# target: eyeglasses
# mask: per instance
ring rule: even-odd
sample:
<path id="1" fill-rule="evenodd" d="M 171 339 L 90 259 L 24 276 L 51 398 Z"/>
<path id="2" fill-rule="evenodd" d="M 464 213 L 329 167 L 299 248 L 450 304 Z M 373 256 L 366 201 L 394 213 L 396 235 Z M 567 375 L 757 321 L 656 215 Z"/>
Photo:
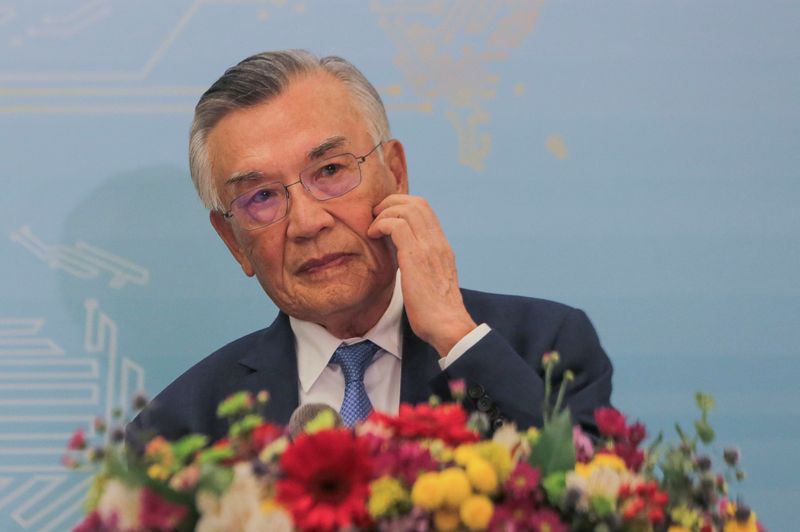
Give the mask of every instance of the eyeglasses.
<path id="1" fill-rule="evenodd" d="M 237 196 L 232 202 L 228 211 L 221 214 L 226 218 L 235 218 L 238 225 L 246 230 L 255 230 L 275 223 L 283 219 L 288 214 L 289 196 L 288 188 L 299 183 L 317 200 L 323 201 L 342 196 L 357 187 L 361 181 L 360 165 L 383 143 L 379 142 L 366 154 L 360 157 L 350 153 L 344 153 L 320 160 L 305 168 L 300 172 L 298 181 L 285 185 L 277 181 L 267 183 Z"/>

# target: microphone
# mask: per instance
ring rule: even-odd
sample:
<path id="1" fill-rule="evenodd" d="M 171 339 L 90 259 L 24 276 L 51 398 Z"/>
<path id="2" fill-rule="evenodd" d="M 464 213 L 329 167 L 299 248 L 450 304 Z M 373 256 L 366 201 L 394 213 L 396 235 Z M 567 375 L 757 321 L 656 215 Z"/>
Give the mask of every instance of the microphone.
<path id="1" fill-rule="evenodd" d="M 329 411 L 333 414 L 334 422 L 334 427 L 341 427 L 345 425 L 343 419 L 337 411 L 329 405 L 321 403 L 306 403 L 298 407 L 292 414 L 288 423 L 287 428 L 290 438 L 294 439 L 304 432 L 306 424 L 316 418 L 320 413 Z"/>

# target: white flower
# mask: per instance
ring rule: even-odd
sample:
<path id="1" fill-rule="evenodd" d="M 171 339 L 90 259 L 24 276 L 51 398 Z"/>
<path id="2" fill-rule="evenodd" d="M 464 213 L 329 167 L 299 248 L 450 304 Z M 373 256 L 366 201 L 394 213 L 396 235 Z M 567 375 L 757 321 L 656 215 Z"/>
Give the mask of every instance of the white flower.
<path id="1" fill-rule="evenodd" d="M 244 532 L 261 532 L 265 531 L 276 532 L 292 532 L 294 528 L 291 517 L 286 511 L 278 508 L 265 511 L 260 511 L 252 515 Z"/>
<path id="2" fill-rule="evenodd" d="M 507 448 L 514 464 L 522 458 L 530 454 L 530 446 L 527 439 L 523 437 L 518 431 L 515 423 L 511 422 L 505 422 L 499 429 L 495 431 L 492 440 L 502 445 Z"/>
<path id="3" fill-rule="evenodd" d="M 196 527 L 196 532 L 225 532 L 233 530 L 249 531 L 264 530 L 292 530 L 291 521 L 285 513 L 279 510 L 266 512 L 262 510 L 262 498 L 263 486 L 253 473 L 250 463 L 241 462 L 234 465 L 234 477 L 232 483 L 221 497 L 202 491 L 198 493 L 196 501 L 200 515 L 200 519 Z M 288 521 L 288 527 L 285 527 L 283 521 Z"/>
<path id="4" fill-rule="evenodd" d="M 112 479 L 107 482 L 97 507 L 97 511 L 104 523 L 108 524 L 116 521 L 116 530 L 137 530 L 140 526 L 139 519 L 141 503 L 141 490 L 137 488 L 132 488 L 117 480 Z"/>

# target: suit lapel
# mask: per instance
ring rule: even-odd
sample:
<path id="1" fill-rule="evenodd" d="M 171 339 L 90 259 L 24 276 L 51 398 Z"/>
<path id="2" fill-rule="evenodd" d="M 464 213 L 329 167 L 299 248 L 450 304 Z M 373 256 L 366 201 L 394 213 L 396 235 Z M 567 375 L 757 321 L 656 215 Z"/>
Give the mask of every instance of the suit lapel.
<path id="1" fill-rule="evenodd" d="M 294 336 L 287 315 L 281 312 L 270 327 L 266 329 L 251 351 L 239 360 L 240 364 L 253 371 L 243 379 L 244 388 L 255 393 L 261 390 L 267 390 L 270 396 L 264 414 L 269 421 L 285 425 L 298 405 L 299 399 L 297 359 Z"/>
<path id="2" fill-rule="evenodd" d="M 442 372 L 438 363 L 439 357 L 433 347 L 421 340 L 412 330 L 405 313 L 403 311 L 402 324 L 403 332 L 401 386 L 401 392 L 400 397 L 401 403 L 407 403 L 416 404 L 428 401 L 433 391 L 429 384 L 432 379 Z"/>

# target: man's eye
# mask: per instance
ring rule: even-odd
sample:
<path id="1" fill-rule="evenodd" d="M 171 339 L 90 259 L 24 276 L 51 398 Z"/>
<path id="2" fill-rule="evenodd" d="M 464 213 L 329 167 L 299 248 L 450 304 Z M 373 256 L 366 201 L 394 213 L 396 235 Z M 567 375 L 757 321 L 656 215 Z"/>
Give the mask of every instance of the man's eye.
<path id="1" fill-rule="evenodd" d="M 320 168 L 317 172 L 316 178 L 318 179 L 322 178 L 322 179 L 336 176 L 342 170 L 342 165 L 338 163 L 331 162 L 326 164 Z"/>
<path id="2" fill-rule="evenodd" d="M 249 203 L 263 203 L 274 199 L 277 195 L 274 190 L 266 189 L 262 189 L 255 192 L 250 198 Z"/>

